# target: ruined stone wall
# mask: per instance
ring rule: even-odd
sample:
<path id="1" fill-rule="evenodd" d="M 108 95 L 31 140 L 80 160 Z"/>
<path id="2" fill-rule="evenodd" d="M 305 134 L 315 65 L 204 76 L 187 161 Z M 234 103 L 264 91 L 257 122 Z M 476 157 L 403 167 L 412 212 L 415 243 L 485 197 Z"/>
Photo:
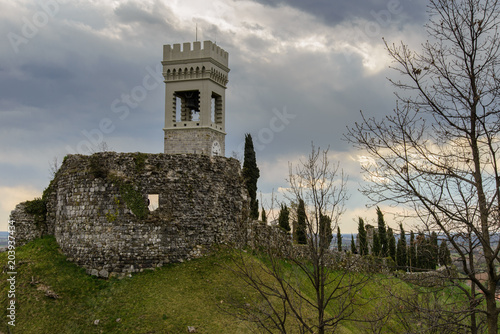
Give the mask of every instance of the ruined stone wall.
<path id="1" fill-rule="evenodd" d="M 239 224 L 247 202 L 246 191 L 241 179 L 239 162 L 233 159 L 195 155 L 177 155 L 105 152 L 89 156 L 71 155 L 66 158 L 46 193 L 48 230 L 52 230 L 63 252 L 70 260 L 87 269 L 88 273 L 105 277 L 111 274 L 123 274 L 161 266 L 166 263 L 182 261 L 201 256 L 215 244 L 236 242 Z M 159 194 L 159 208 L 153 211 L 147 210 L 148 198 L 151 194 Z"/>
<path id="2" fill-rule="evenodd" d="M 11 212 L 10 219 L 13 223 L 15 227 L 13 233 L 16 242 L 16 246 L 21 246 L 31 241 L 39 238 L 48 233 L 46 227 L 46 226 L 41 219 L 38 219 L 34 214 L 30 214 L 26 212 L 26 208 L 27 202 L 24 202 L 16 205 L 15 209 Z"/>

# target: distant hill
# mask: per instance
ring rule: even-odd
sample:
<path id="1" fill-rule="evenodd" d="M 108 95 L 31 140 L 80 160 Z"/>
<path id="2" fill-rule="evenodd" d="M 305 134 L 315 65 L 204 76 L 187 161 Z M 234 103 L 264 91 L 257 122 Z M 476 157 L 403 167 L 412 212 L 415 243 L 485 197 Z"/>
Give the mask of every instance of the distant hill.
<path id="1" fill-rule="evenodd" d="M 8 237 L 9 233 L 5 231 L 0 231 L 0 248 L 5 247 L 8 245 Z"/>

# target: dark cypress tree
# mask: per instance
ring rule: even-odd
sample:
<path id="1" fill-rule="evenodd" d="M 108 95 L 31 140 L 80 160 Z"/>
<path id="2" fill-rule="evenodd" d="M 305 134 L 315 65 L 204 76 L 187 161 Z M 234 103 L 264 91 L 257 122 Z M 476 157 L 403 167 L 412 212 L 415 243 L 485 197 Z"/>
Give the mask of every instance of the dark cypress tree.
<path id="1" fill-rule="evenodd" d="M 398 265 L 401 269 L 406 269 L 407 263 L 407 248 L 406 237 L 404 229 L 401 223 L 400 225 L 400 237 L 397 244 L 396 256 L 396 260 Z"/>
<path id="2" fill-rule="evenodd" d="M 379 207 L 377 207 L 378 232 L 378 237 L 380 245 L 380 254 L 378 254 L 382 257 L 387 257 L 388 255 L 388 240 L 386 232 L 386 227 L 384 217 Z"/>
<path id="3" fill-rule="evenodd" d="M 319 223 L 320 229 L 320 245 L 324 248 L 328 249 L 333 238 L 333 234 L 331 226 L 331 218 L 327 216 L 321 214 L 320 219 L 320 225 Z"/>
<path id="4" fill-rule="evenodd" d="M 358 237 L 357 237 L 359 241 L 359 251 L 360 255 L 367 255 L 368 253 L 367 233 L 365 228 L 363 219 L 359 216 L 358 231 Z"/>
<path id="5" fill-rule="evenodd" d="M 438 241 L 436 232 L 432 231 L 429 242 L 431 259 L 430 257 L 430 267 L 429 269 L 435 270 L 438 264 L 438 251 L 439 253 Z"/>
<path id="6" fill-rule="evenodd" d="M 287 206 L 283 204 L 282 203 L 281 207 L 278 220 L 279 226 L 286 231 L 289 232 L 291 229 L 289 221 L 289 211 Z"/>
<path id="7" fill-rule="evenodd" d="M 266 213 L 264 208 L 262 208 L 261 217 L 262 222 L 267 223 L 267 218 Z"/>
<path id="8" fill-rule="evenodd" d="M 293 235 L 292 233 L 293 239 L 293 241 L 296 243 L 298 243 L 297 235 L 298 229 L 298 224 L 297 220 L 294 220 L 292 223 L 293 231 Z"/>
<path id="9" fill-rule="evenodd" d="M 424 241 L 425 249 L 424 247 L 425 264 L 424 269 L 429 270 L 429 269 L 433 269 L 432 264 L 433 264 L 432 255 L 433 251 L 432 250 L 431 240 L 430 237 L 426 236 L 425 237 Z"/>
<path id="10" fill-rule="evenodd" d="M 408 257 L 409 261 L 408 265 L 409 265 L 411 271 L 415 268 L 417 267 L 417 263 L 416 248 L 414 232 L 412 231 L 411 230 L 410 237 L 409 253 Z"/>
<path id="11" fill-rule="evenodd" d="M 341 227 L 337 226 L 337 249 L 340 253 L 342 250 L 342 237 L 341 233 L 340 228 Z"/>
<path id="12" fill-rule="evenodd" d="M 421 232 L 420 231 L 416 237 L 416 263 L 415 267 L 419 269 L 425 269 L 427 265 L 426 250 L 426 248 L 425 235 Z"/>
<path id="13" fill-rule="evenodd" d="M 297 224 L 296 239 L 298 244 L 307 244 L 307 229 L 305 205 L 304 201 L 300 198 L 299 203 L 297 210 Z"/>
<path id="14" fill-rule="evenodd" d="M 402 246 L 403 248 L 402 244 L 401 237 L 397 240 L 396 253 L 396 263 L 399 268 L 399 269 L 403 269 L 402 260 L 403 257 Z"/>
<path id="15" fill-rule="evenodd" d="M 439 248 L 439 261 L 440 265 L 445 266 L 451 265 L 451 257 L 450 252 L 448 248 L 446 240 L 442 240 L 440 245 Z"/>
<path id="16" fill-rule="evenodd" d="M 381 246 L 378 233 L 373 233 L 373 242 L 372 247 L 371 254 L 378 257 L 379 256 L 381 255 Z"/>
<path id="17" fill-rule="evenodd" d="M 394 234 L 392 228 L 389 227 L 387 230 L 388 242 L 388 256 L 392 258 L 395 262 L 396 260 L 396 242 Z"/>
<path id="18" fill-rule="evenodd" d="M 356 254 L 358 253 L 357 250 L 353 235 L 352 233 L 351 235 L 351 252 L 352 254 Z"/>
<path id="19" fill-rule="evenodd" d="M 257 181 L 260 175 L 259 169 L 257 166 L 255 152 L 251 135 L 246 133 L 245 137 L 244 160 L 242 171 L 242 175 L 247 189 L 249 193 L 250 199 L 250 218 L 254 219 L 258 219 L 258 200 L 256 199 L 257 191 Z"/>
<path id="20" fill-rule="evenodd" d="M 445 240 L 445 245 L 444 249 L 445 253 L 444 256 L 445 262 L 447 265 L 451 265 L 452 264 L 451 255 L 450 251 L 446 243 L 446 241 Z"/>

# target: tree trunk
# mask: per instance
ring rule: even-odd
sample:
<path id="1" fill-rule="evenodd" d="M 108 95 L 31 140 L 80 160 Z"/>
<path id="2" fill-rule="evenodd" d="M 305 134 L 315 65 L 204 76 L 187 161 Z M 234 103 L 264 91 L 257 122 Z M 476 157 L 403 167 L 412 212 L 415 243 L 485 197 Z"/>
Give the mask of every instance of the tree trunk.
<path id="1" fill-rule="evenodd" d="M 475 307 L 475 302 L 476 300 L 475 295 L 476 285 L 475 283 L 471 281 L 471 296 L 469 304 L 472 312 L 470 317 L 471 319 L 471 334 L 477 334 L 478 332 L 476 317 L 476 313 L 473 311 Z"/>
<path id="2" fill-rule="evenodd" d="M 496 304 L 495 294 L 496 286 L 496 282 L 490 280 L 489 285 L 489 293 L 485 294 L 487 307 L 487 318 L 488 334 L 498 334 L 498 312 Z"/>

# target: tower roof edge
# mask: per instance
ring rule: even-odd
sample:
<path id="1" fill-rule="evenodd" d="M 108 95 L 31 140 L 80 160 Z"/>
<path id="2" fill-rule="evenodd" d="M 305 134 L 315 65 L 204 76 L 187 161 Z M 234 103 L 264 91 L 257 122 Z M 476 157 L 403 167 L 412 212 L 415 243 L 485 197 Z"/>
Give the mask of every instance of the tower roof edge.
<path id="1" fill-rule="evenodd" d="M 227 67 L 228 65 L 228 52 L 227 52 L 216 44 L 208 40 L 203 42 L 203 49 L 201 46 L 201 42 L 196 41 L 191 44 L 190 42 L 185 43 L 184 42 L 181 49 L 181 44 L 168 44 L 163 46 L 163 61 L 175 61 L 200 58 L 205 58 L 209 57 L 214 59 Z"/>

